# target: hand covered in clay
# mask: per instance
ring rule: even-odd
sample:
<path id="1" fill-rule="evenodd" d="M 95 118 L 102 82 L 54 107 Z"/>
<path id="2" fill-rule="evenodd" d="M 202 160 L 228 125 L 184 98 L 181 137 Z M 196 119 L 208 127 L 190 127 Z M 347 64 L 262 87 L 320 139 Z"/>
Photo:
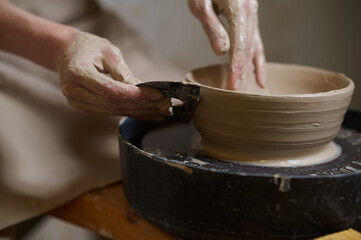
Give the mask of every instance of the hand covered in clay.
<path id="1" fill-rule="evenodd" d="M 193 14 L 200 20 L 207 35 L 214 51 L 218 56 L 230 51 L 229 77 L 228 78 L 227 89 L 232 90 L 245 90 L 246 86 L 246 80 L 250 75 L 254 66 L 257 84 L 261 87 L 266 86 L 263 77 L 265 60 L 263 46 L 258 26 L 258 4 L 257 0 L 188 0 L 189 6 Z M 217 16 L 217 13 L 222 13 L 226 15 L 229 25 L 229 31 L 227 32 L 225 27 Z"/>
<path id="2" fill-rule="evenodd" d="M 166 115 L 169 115 L 170 99 L 164 98 L 162 94 L 156 90 L 145 88 L 139 88 L 134 85 L 141 81 L 135 78 L 125 62 L 119 49 L 113 45 L 107 40 L 88 33 L 79 32 L 70 46 L 58 60 L 58 71 L 60 75 L 61 83 L 61 90 L 66 97 L 70 105 L 83 111 L 83 112 L 92 113 L 114 115 L 122 115 L 145 120 L 161 121 Z"/>

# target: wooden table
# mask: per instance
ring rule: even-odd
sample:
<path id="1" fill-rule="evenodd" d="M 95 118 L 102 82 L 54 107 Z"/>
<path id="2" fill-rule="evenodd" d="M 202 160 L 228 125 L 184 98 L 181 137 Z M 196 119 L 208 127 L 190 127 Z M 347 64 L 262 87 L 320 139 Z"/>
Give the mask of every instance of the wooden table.
<path id="1" fill-rule="evenodd" d="M 180 240 L 180 239 L 166 232 L 138 215 L 125 198 L 123 191 L 123 187 L 121 183 L 87 193 L 77 199 L 50 212 L 50 214 L 68 222 L 73 223 L 94 231 L 103 236 L 117 240 Z"/>

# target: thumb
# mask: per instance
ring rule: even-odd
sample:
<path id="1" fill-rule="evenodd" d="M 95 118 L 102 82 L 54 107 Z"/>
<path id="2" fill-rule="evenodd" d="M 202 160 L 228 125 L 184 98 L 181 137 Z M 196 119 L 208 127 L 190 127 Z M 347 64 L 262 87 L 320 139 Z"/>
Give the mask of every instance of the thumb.
<path id="1" fill-rule="evenodd" d="M 141 81 L 133 76 L 133 74 L 127 65 L 122 55 L 121 54 L 119 49 L 115 49 L 117 50 L 106 50 L 102 52 L 104 58 L 103 59 L 103 65 L 105 69 L 111 76 L 114 80 L 122 82 L 127 84 L 134 85 L 135 85 L 141 82 Z"/>

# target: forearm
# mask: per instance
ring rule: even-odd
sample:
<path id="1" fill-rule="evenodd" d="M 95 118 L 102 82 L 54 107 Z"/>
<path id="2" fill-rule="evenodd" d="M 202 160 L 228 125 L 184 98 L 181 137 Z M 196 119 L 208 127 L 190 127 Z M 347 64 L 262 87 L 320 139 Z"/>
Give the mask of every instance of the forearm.
<path id="1" fill-rule="evenodd" d="M 47 68 L 54 71 L 57 71 L 57 59 L 70 45 L 78 31 L 74 28 L 49 21 L 26 12 L 16 7 L 4 0 L 0 0 L 0 49 L 23 57 Z"/>

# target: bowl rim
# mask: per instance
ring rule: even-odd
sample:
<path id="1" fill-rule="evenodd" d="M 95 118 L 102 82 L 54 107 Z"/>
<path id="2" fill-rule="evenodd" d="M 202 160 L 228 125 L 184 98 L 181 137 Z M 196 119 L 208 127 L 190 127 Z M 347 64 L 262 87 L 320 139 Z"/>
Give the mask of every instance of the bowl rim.
<path id="1" fill-rule="evenodd" d="M 228 90 L 209 86 L 198 82 L 192 79 L 191 77 L 194 71 L 200 70 L 213 67 L 217 67 L 227 65 L 225 64 L 215 64 L 202 67 L 196 68 L 186 73 L 186 80 L 189 82 L 198 84 L 202 88 L 212 91 L 222 93 L 226 93 L 229 95 L 234 95 L 248 97 L 255 97 L 259 98 L 260 97 L 270 99 L 276 98 L 283 99 L 281 98 L 288 99 L 293 99 L 308 98 L 310 99 L 315 98 L 328 97 L 347 94 L 348 92 L 351 96 L 355 87 L 354 82 L 344 74 L 332 71 L 314 67 L 294 64 L 281 63 L 273 62 L 268 62 L 265 66 L 276 67 L 283 67 L 301 69 L 309 71 L 307 72 L 311 72 L 325 73 L 329 75 L 333 75 L 343 79 L 347 81 L 348 85 L 346 87 L 338 89 L 325 92 L 314 93 L 302 94 L 272 94 L 272 95 L 249 93 L 238 92 L 233 90 Z"/>

